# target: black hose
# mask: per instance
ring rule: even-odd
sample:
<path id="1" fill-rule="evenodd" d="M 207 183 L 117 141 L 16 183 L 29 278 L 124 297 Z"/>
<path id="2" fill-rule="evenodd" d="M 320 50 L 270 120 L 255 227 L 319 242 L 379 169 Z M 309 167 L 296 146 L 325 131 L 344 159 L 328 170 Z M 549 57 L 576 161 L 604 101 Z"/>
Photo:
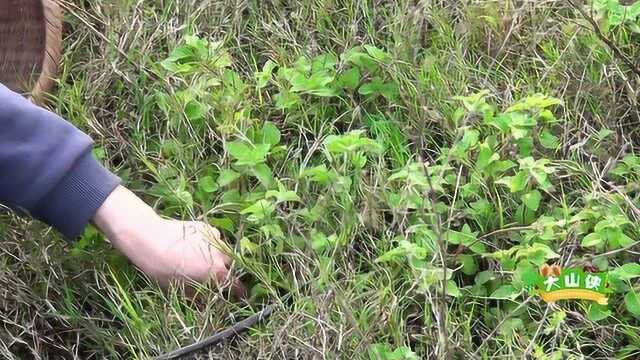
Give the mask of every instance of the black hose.
<path id="1" fill-rule="evenodd" d="M 273 311 L 272 306 L 267 306 L 259 312 L 237 323 L 232 326 L 201 341 L 156 357 L 154 360 L 163 360 L 174 359 L 191 354 L 198 351 L 216 344 L 230 337 L 238 335 L 241 333 L 246 331 L 253 326 L 271 315 Z"/>

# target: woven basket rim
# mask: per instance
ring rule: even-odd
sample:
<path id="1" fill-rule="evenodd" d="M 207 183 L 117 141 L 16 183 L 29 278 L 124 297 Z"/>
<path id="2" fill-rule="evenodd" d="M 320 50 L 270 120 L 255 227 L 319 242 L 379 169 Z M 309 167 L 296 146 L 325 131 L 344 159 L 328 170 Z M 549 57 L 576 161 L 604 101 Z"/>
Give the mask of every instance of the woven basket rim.
<path id="1" fill-rule="evenodd" d="M 55 86 L 55 78 L 58 73 L 59 64 L 61 56 L 62 38 L 62 17 L 61 8 L 58 0 L 41 0 L 43 6 L 45 26 L 45 41 L 43 61 L 38 79 L 32 89 L 30 95 L 34 101 L 41 102 L 45 93 L 50 91 Z"/>

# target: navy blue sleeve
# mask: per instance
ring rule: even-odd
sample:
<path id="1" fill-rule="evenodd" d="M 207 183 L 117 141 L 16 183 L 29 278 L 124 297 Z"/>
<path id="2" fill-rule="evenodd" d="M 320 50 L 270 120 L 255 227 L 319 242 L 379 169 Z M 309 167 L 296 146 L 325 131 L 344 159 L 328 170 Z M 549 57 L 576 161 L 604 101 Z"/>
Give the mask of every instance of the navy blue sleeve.
<path id="1" fill-rule="evenodd" d="M 58 116 L 37 106 L 0 84 L 0 203 L 19 211 L 25 212 L 57 229 L 64 235 L 72 239 L 78 237 L 102 204 L 119 183 L 119 179 L 99 164 L 92 154 L 92 142 L 89 137 Z"/>

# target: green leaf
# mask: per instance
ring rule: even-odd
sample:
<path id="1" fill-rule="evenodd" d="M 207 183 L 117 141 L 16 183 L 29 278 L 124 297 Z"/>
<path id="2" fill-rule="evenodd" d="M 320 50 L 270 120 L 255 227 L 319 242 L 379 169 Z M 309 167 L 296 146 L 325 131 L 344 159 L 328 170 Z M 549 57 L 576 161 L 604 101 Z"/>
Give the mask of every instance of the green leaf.
<path id="1" fill-rule="evenodd" d="M 636 0 L 633 4 L 627 7 L 627 18 L 631 20 L 635 20 L 636 18 L 640 17 L 640 2 Z"/>
<path id="2" fill-rule="evenodd" d="M 472 242 L 464 245 L 466 246 L 473 252 L 477 254 L 484 254 L 487 252 L 485 244 L 481 241 L 475 240 Z"/>
<path id="3" fill-rule="evenodd" d="M 244 214 L 249 214 L 248 220 L 254 222 L 262 220 L 271 215 L 275 210 L 275 205 L 271 200 L 262 199 L 244 209 L 239 213 Z"/>
<path id="4" fill-rule="evenodd" d="M 489 169 L 491 176 L 495 176 L 499 175 L 512 168 L 516 166 L 517 165 L 513 162 L 509 160 L 505 160 L 501 161 L 496 161 L 490 164 Z"/>
<path id="5" fill-rule="evenodd" d="M 281 110 L 284 110 L 293 108 L 301 102 L 301 99 L 299 95 L 286 89 L 282 89 L 280 93 L 275 96 L 276 100 L 276 107 Z"/>
<path id="6" fill-rule="evenodd" d="M 353 153 L 360 150 L 375 151 L 381 151 L 381 146 L 375 142 L 375 141 L 364 136 L 364 130 L 354 130 L 342 135 L 331 135 L 326 138 L 324 144 L 327 151 L 332 154 Z"/>
<path id="7" fill-rule="evenodd" d="M 171 72 L 178 74 L 186 74 L 194 72 L 202 68 L 206 68 L 208 70 L 225 68 L 231 64 L 231 59 L 228 53 L 222 49 L 222 41 L 210 42 L 205 39 L 201 39 L 196 36 L 190 35 L 186 35 L 183 40 L 185 44 L 178 47 L 173 50 L 167 59 L 164 60 L 160 63 L 162 67 Z"/>
<path id="8" fill-rule="evenodd" d="M 547 245 L 539 242 L 535 242 L 534 244 L 521 246 L 521 248 L 517 250 L 516 254 L 516 258 L 521 259 L 526 259 L 531 262 L 537 265 L 541 265 L 550 259 L 558 258 L 561 256 L 555 252 Z"/>
<path id="9" fill-rule="evenodd" d="M 537 122 L 534 117 L 527 113 L 519 112 L 514 112 L 512 113 L 508 113 L 502 114 L 500 118 L 508 128 L 515 141 L 529 136 L 532 129 L 536 126 Z"/>
<path id="10" fill-rule="evenodd" d="M 166 61 L 173 62 L 175 62 L 186 59 L 193 59 L 196 55 L 191 46 L 182 46 L 176 47 L 170 54 Z"/>
<path id="11" fill-rule="evenodd" d="M 199 102 L 194 100 L 193 100 L 191 101 L 190 101 L 185 105 L 184 112 L 188 120 L 196 120 L 200 119 L 204 116 L 206 109 L 205 111 L 205 106 Z"/>
<path id="12" fill-rule="evenodd" d="M 333 54 L 327 53 L 316 56 L 311 64 L 311 72 L 333 70 L 338 62 L 338 58 Z"/>
<path id="13" fill-rule="evenodd" d="M 353 64 L 357 66 L 362 70 L 366 70 L 370 73 L 374 73 L 378 69 L 378 65 L 375 59 L 370 55 L 361 51 L 361 49 L 356 47 L 356 48 L 351 49 L 344 54 L 343 57 L 344 60 Z"/>
<path id="14" fill-rule="evenodd" d="M 470 236 L 471 235 L 465 234 L 465 233 L 452 230 L 448 230 L 446 234 L 447 242 L 450 244 L 460 244 L 463 242 L 463 238 Z"/>
<path id="15" fill-rule="evenodd" d="M 312 229 L 311 237 L 312 241 L 311 247 L 317 252 L 321 252 L 328 248 L 333 247 L 337 244 L 338 240 L 336 235 L 334 234 L 327 236 L 323 233 Z"/>
<path id="16" fill-rule="evenodd" d="M 447 295 L 454 297 L 458 297 L 462 295 L 456 283 L 452 280 L 448 280 L 447 283 L 447 291 L 446 289 Z"/>
<path id="17" fill-rule="evenodd" d="M 265 161 L 266 157 L 269 152 L 270 146 L 269 144 L 258 144 L 253 147 L 241 142 L 233 142 L 227 143 L 227 148 L 232 157 L 233 157 L 237 160 L 235 164 L 240 166 L 243 165 L 256 165 Z"/>
<path id="18" fill-rule="evenodd" d="M 422 270 L 421 274 L 422 278 L 422 283 L 421 288 L 426 289 L 434 285 L 441 286 L 441 281 L 446 280 L 450 280 L 453 275 L 453 270 L 448 268 L 445 270 L 440 267 L 435 268 L 427 265 L 427 268 Z"/>
<path id="19" fill-rule="evenodd" d="M 176 198 L 184 205 L 188 208 L 192 208 L 194 204 L 193 198 L 191 194 L 187 191 L 183 190 L 177 190 L 175 194 Z"/>
<path id="20" fill-rule="evenodd" d="M 636 263 L 628 263 L 616 268 L 613 272 L 615 276 L 623 280 L 629 280 L 635 278 L 640 277 L 640 264 Z"/>
<path id="21" fill-rule="evenodd" d="M 324 164 L 315 167 L 306 169 L 300 173 L 300 177 L 308 177 L 312 181 L 317 182 L 323 184 L 328 184 L 336 180 L 337 174 L 332 170 L 327 169 L 327 168 Z"/>
<path id="22" fill-rule="evenodd" d="M 462 270 L 462 272 L 466 275 L 472 275 L 476 273 L 478 268 L 478 266 L 474 256 L 472 255 L 465 254 L 462 254 L 458 255 L 458 261 L 463 265 Z"/>
<path id="23" fill-rule="evenodd" d="M 186 35 L 183 40 L 198 56 L 204 56 L 208 55 L 208 41 L 197 36 L 193 35 Z"/>
<path id="24" fill-rule="evenodd" d="M 261 131 L 261 140 L 260 138 L 261 143 L 268 144 L 272 147 L 278 144 L 281 139 L 281 135 L 280 131 L 274 123 L 266 121 L 264 124 Z"/>
<path id="25" fill-rule="evenodd" d="M 590 321 L 597 322 L 611 316 L 612 312 L 605 306 L 594 303 L 590 305 L 587 313 L 587 317 Z"/>
<path id="26" fill-rule="evenodd" d="M 482 285 L 496 278 L 495 273 L 491 270 L 486 270 L 481 272 L 476 275 L 474 281 L 476 285 Z"/>
<path id="27" fill-rule="evenodd" d="M 519 277 L 521 281 L 523 286 L 532 286 L 536 284 L 536 282 L 541 280 L 542 278 L 537 268 L 534 268 L 530 262 L 526 261 L 523 261 L 518 264 L 517 272 Z"/>
<path id="28" fill-rule="evenodd" d="M 249 239 L 245 237 L 243 237 L 240 241 L 240 250 L 243 255 L 257 253 L 258 249 L 259 250 L 260 246 L 254 243 Z"/>
<path id="29" fill-rule="evenodd" d="M 543 147 L 548 149 L 555 150 L 558 148 L 559 144 L 558 137 L 554 135 L 546 129 L 544 130 L 543 130 L 539 138 L 540 143 Z"/>
<path id="30" fill-rule="evenodd" d="M 640 300 L 634 290 L 631 290 L 625 295 L 624 300 L 626 307 L 628 311 L 635 315 L 640 315 Z"/>
<path id="31" fill-rule="evenodd" d="M 462 229 L 462 231 L 458 231 L 450 230 L 446 232 L 448 242 L 452 244 L 459 244 L 463 245 L 467 247 L 474 252 L 478 254 L 482 254 L 486 252 L 485 244 L 477 239 L 477 232 L 472 232 L 468 224 L 465 224 Z"/>
<path id="32" fill-rule="evenodd" d="M 403 257 L 411 259 L 418 259 L 420 260 L 425 259 L 430 252 L 425 248 L 414 243 L 406 240 L 401 240 L 396 248 L 389 251 L 384 254 L 377 259 L 376 258 L 376 262 L 382 262 L 386 261 L 399 260 Z"/>
<path id="33" fill-rule="evenodd" d="M 391 56 L 382 50 L 374 46 L 368 45 L 364 45 L 364 47 L 368 54 L 378 61 L 385 63 L 389 62 L 391 60 Z"/>
<path id="34" fill-rule="evenodd" d="M 332 70 L 334 69 L 337 62 L 337 57 L 333 54 L 329 53 L 325 53 L 317 56 L 313 60 L 311 66 L 311 72 L 316 72 Z"/>
<path id="35" fill-rule="evenodd" d="M 598 222 L 594 228 L 595 232 L 599 232 L 603 230 L 609 229 L 618 231 L 624 225 L 630 224 L 630 222 L 626 216 L 621 214 L 614 214 L 608 213 L 605 219 Z"/>
<path id="36" fill-rule="evenodd" d="M 490 297 L 496 299 L 509 299 L 513 300 L 514 299 L 519 295 L 520 291 L 520 290 L 516 289 L 513 285 L 507 284 L 501 286 L 492 293 Z"/>
<path id="37" fill-rule="evenodd" d="M 486 102 L 486 97 L 491 93 L 487 90 L 483 90 L 479 92 L 468 96 L 457 96 L 453 97 L 454 100 L 461 101 L 466 109 L 470 112 L 474 113 L 483 112 L 481 111 L 489 105 Z"/>
<path id="38" fill-rule="evenodd" d="M 480 135 L 479 131 L 478 131 L 474 129 L 464 129 L 464 134 L 460 142 L 462 146 L 462 149 L 466 151 L 470 149 L 477 144 Z"/>
<path id="39" fill-rule="evenodd" d="M 213 177 L 209 176 L 205 176 L 201 178 L 200 178 L 198 182 L 198 187 L 203 191 L 206 193 L 211 193 L 215 192 L 218 188 L 218 185 L 213 178 Z"/>
<path id="40" fill-rule="evenodd" d="M 360 83 L 361 79 L 361 74 L 358 68 L 354 67 L 342 73 L 338 78 L 338 83 L 341 87 L 352 90 L 355 90 Z"/>
<path id="41" fill-rule="evenodd" d="M 476 167 L 480 170 L 484 169 L 492 163 L 499 160 L 500 156 L 494 152 L 488 143 L 483 143 L 479 145 L 479 150 L 478 157 L 476 163 Z"/>
<path id="42" fill-rule="evenodd" d="M 541 193 L 537 190 L 533 190 L 527 194 L 523 194 L 521 198 L 526 207 L 533 211 L 537 211 L 539 207 L 542 198 Z"/>
<path id="43" fill-rule="evenodd" d="M 187 46 L 179 46 L 172 51 L 167 59 L 164 60 L 160 63 L 162 67 L 171 72 L 176 73 L 183 73 L 191 71 L 192 67 L 189 63 L 196 60 L 196 55 L 191 47 Z"/>
<path id="44" fill-rule="evenodd" d="M 522 157 L 531 156 L 532 153 L 534 148 L 534 145 L 532 137 L 525 137 L 518 140 L 517 143 L 519 156 Z"/>
<path id="45" fill-rule="evenodd" d="M 374 260 L 377 263 L 391 262 L 403 260 L 406 256 L 407 254 L 407 250 L 403 247 L 399 246 L 397 247 L 392 249 L 384 253 Z"/>
<path id="46" fill-rule="evenodd" d="M 615 247 L 625 247 L 631 245 L 635 241 L 628 236 L 624 234 L 622 230 L 618 228 L 619 229 L 607 229 L 606 233 L 607 235 L 607 240 L 612 243 Z"/>
<path id="47" fill-rule="evenodd" d="M 583 247 L 593 247 L 601 245 L 604 241 L 598 233 L 591 233 L 583 238 L 581 245 Z"/>
<path id="48" fill-rule="evenodd" d="M 223 187 L 229 185 L 241 176 L 241 174 L 229 169 L 227 169 L 222 171 L 217 181 L 219 186 Z"/>
<path id="49" fill-rule="evenodd" d="M 307 57 L 303 56 L 298 58 L 295 64 L 295 66 L 293 70 L 297 72 L 297 73 L 306 74 L 312 71 L 312 66 L 310 61 Z"/>
<path id="50" fill-rule="evenodd" d="M 303 92 L 322 97 L 337 96 L 337 90 L 329 85 L 335 78 L 334 75 L 324 71 L 314 73 L 308 78 L 300 73 L 295 73 L 288 79 L 292 86 L 291 89 L 292 92 Z"/>
<path id="51" fill-rule="evenodd" d="M 418 360 L 418 356 L 408 347 L 404 346 L 400 347 L 393 351 L 391 350 L 389 345 L 381 343 L 376 343 L 369 346 L 367 351 L 369 360 Z"/>
<path id="52" fill-rule="evenodd" d="M 395 99 L 399 94 L 398 85 L 392 82 L 385 83 L 380 77 L 374 77 L 371 81 L 363 85 L 358 89 L 358 93 L 362 95 L 383 95 L 386 99 L 391 100 Z"/>
<path id="53" fill-rule="evenodd" d="M 239 159 L 244 157 L 246 153 L 250 152 L 251 148 L 246 144 L 241 142 L 231 142 L 227 144 L 227 148 L 232 157 Z"/>
<path id="54" fill-rule="evenodd" d="M 232 189 L 223 193 L 221 198 L 221 202 L 224 203 L 239 203 L 243 200 L 242 199 L 241 195 L 237 189 Z"/>
<path id="55" fill-rule="evenodd" d="M 226 97 L 234 98 L 236 99 L 242 96 L 244 91 L 247 86 L 244 82 L 242 78 L 238 73 L 229 69 L 225 69 L 222 78 L 222 82 L 224 85 L 222 94 Z"/>
<path id="56" fill-rule="evenodd" d="M 266 192 L 265 198 L 269 198 L 276 197 L 276 203 L 300 201 L 300 199 L 295 191 L 287 190 L 283 184 L 279 182 L 278 185 L 278 190 L 271 190 Z"/>
<path id="57" fill-rule="evenodd" d="M 497 184 L 501 184 L 506 186 L 511 190 L 509 191 L 513 193 L 521 191 L 525 189 L 528 182 L 529 177 L 527 173 L 523 171 L 519 171 L 515 176 L 510 176 L 504 177 L 494 182 Z"/>
<path id="58" fill-rule="evenodd" d="M 527 157 L 518 160 L 521 170 L 529 174 L 529 176 L 533 177 L 538 184 L 543 190 L 547 190 L 552 186 L 550 180 L 549 182 L 548 174 L 553 173 L 554 169 L 546 166 L 551 160 L 543 158 L 536 160 L 532 157 Z"/>
<path id="59" fill-rule="evenodd" d="M 262 163 L 256 165 L 252 167 L 252 173 L 261 183 L 266 189 L 271 188 L 274 181 L 273 175 L 271 170 L 266 164 Z"/>
<path id="60" fill-rule="evenodd" d="M 555 98 L 542 94 L 534 94 L 523 99 L 511 106 L 506 110 L 507 113 L 512 112 L 525 111 L 536 110 L 540 110 L 556 105 L 562 104 L 562 100 Z"/>
<path id="61" fill-rule="evenodd" d="M 230 232 L 234 232 L 235 228 L 234 229 L 234 224 L 232 220 L 228 218 L 212 218 L 208 220 L 210 221 L 209 222 L 216 227 Z"/>
<path id="62" fill-rule="evenodd" d="M 256 73 L 256 80 L 258 89 L 264 88 L 271 80 L 273 71 L 277 65 L 274 61 L 268 60 L 264 65 L 262 71 Z"/>

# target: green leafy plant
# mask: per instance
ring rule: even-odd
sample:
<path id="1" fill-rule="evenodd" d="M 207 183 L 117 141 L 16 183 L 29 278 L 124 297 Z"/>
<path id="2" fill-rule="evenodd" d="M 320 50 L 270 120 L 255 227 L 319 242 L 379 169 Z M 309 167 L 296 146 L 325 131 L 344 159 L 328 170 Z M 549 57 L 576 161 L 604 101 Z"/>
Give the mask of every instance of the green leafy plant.
<path id="1" fill-rule="evenodd" d="M 624 25 L 629 26 L 629 29 L 637 33 L 640 33 L 640 1 L 635 1 L 634 3 L 627 5 L 621 4 L 619 0 L 594 0 L 593 5 L 596 11 L 603 15 L 604 19 L 603 27 L 605 31 L 617 26 Z"/>

